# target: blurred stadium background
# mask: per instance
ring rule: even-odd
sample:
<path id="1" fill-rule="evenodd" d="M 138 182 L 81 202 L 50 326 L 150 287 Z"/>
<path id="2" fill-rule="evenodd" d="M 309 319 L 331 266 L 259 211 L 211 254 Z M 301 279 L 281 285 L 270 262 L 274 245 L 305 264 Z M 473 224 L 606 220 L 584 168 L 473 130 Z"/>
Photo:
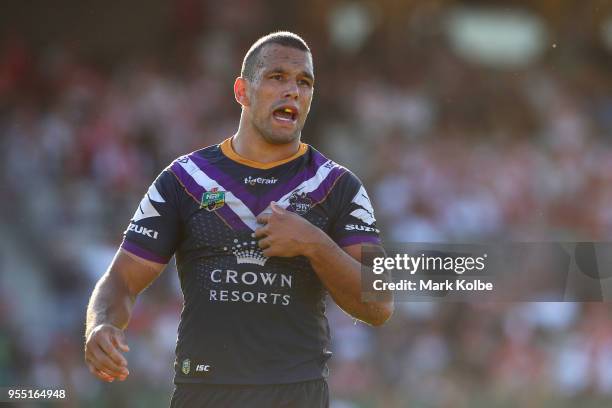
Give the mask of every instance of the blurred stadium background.
<path id="1" fill-rule="evenodd" d="M 127 333 L 131 375 L 125 383 L 101 384 L 89 374 L 82 360 L 83 324 L 86 302 L 96 280 L 104 272 L 141 197 L 152 179 L 176 156 L 222 140 L 235 131 L 240 113 L 231 89 L 245 51 L 256 38 L 273 30 L 288 29 L 303 35 L 313 49 L 317 82 L 314 104 L 303 138 L 359 175 L 371 193 L 385 240 L 398 242 L 461 240 L 611 240 L 612 218 L 612 2 L 601 0 L 567 1 L 327 1 L 201 0 L 106 2 L 69 0 L 44 4 L 6 0 L 0 18 L 0 183 L 0 385 L 65 386 L 72 398 L 61 407 L 166 407 L 171 393 L 171 367 L 181 301 L 176 273 L 172 267 L 140 298 Z M 612 312 L 605 303 L 521 303 L 471 304 L 401 303 L 389 325 L 375 330 L 354 322 L 333 306 L 330 310 L 334 353 L 330 380 L 333 408 L 400 407 L 599 407 L 612 405 Z"/>

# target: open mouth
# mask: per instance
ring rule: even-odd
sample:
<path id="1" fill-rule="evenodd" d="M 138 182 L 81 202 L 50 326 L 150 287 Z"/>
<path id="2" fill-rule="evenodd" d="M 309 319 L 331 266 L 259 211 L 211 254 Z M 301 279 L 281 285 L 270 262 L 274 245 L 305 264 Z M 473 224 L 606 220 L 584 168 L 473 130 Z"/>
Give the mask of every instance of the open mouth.
<path id="1" fill-rule="evenodd" d="M 289 106 L 283 106 L 273 111 L 273 117 L 278 120 L 282 122 L 288 123 L 292 123 L 296 122 L 298 116 L 298 112 L 296 108 Z"/>

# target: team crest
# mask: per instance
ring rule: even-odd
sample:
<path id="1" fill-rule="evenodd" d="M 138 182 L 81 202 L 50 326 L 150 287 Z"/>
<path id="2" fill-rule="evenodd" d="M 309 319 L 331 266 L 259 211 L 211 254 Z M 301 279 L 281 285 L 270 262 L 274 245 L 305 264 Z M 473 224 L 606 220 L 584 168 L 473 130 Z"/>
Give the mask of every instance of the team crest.
<path id="1" fill-rule="evenodd" d="M 209 191 L 203 193 L 201 200 L 200 208 L 204 208 L 208 211 L 214 211 L 224 206 L 225 202 L 225 191 L 218 191 L 218 188 L 215 187 Z"/>
<path id="2" fill-rule="evenodd" d="M 190 371 L 190 359 L 184 359 L 182 363 L 182 367 L 181 369 L 183 373 L 183 374 L 188 375 Z"/>
<path id="3" fill-rule="evenodd" d="M 289 209 L 298 214 L 303 215 L 307 213 L 311 209 L 312 205 L 312 199 L 304 192 L 300 193 L 295 191 L 289 198 Z"/>

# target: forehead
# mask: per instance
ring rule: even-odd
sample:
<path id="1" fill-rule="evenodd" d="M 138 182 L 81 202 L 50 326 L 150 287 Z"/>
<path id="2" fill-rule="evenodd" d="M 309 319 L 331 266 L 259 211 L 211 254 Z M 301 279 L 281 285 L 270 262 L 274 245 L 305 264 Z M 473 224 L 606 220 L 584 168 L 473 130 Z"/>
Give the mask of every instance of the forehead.
<path id="1" fill-rule="evenodd" d="M 277 44 L 268 44 L 262 48 L 258 57 L 257 70 L 263 72 L 280 68 L 288 72 L 294 71 L 299 72 L 305 71 L 313 77 L 313 65 L 310 53 L 298 49 Z"/>

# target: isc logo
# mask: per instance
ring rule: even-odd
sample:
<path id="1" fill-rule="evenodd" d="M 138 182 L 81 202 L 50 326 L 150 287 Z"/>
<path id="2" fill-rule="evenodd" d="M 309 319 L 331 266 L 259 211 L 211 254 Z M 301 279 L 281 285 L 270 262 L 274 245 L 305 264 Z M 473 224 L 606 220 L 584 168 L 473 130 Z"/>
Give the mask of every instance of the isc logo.
<path id="1" fill-rule="evenodd" d="M 204 364 L 198 364 L 196 367 L 196 372 L 209 372 L 210 370 L 210 365 Z"/>

